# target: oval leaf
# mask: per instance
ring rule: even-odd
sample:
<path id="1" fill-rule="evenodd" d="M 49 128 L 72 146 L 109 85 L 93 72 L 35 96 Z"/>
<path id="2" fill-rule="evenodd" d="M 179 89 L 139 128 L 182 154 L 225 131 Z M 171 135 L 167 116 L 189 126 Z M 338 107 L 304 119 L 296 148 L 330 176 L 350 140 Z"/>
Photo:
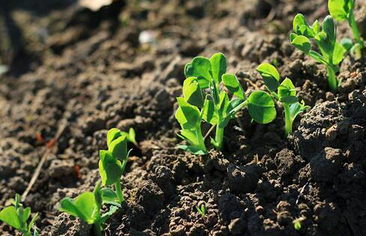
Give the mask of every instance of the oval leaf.
<path id="1" fill-rule="evenodd" d="M 111 143 L 108 150 L 113 156 L 114 157 L 122 160 L 126 160 L 127 158 L 127 136 L 125 135 L 119 137 L 113 141 Z"/>
<path id="2" fill-rule="evenodd" d="M 204 101 L 201 89 L 197 80 L 196 77 L 190 77 L 186 79 L 183 84 L 183 93 L 185 101 L 186 101 L 190 104 L 198 107 L 202 107 L 204 102 Z"/>
<path id="3" fill-rule="evenodd" d="M 201 120 L 200 112 L 198 108 L 187 103 L 183 98 L 179 97 L 177 99 L 179 106 L 178 110 L 176 112 L 175 117 L 178 121 L 183 129 L 190 129 L 194 128 L 198 125 L 200 124 Z"/>
<path id="4" fill-rule="evenodd" d="M 262 91 L 255 91 L 249 96 L 248 101 L 249 101 L 248 106 L 249 113 L 253 119 L 254 120 L 258 123 L 262 124 L 266 124 L 272 122 L 276 117 L 277 113 L 276 111 L 274 102 L 271 96 L 270 96 L 266 93 Z"/>
<path id="5" fill-rule="evenodd" d="M 279 85 L 280 76 L 279 73 L 276 68 L 272 65 L 268 63 L 261 63 L 256 69 L 262 77 L 264 81 L 265 84 L 270 91 L 276 91 Z"/>
<path id="6" fill-rule="evenodd" d="M 222 75 L 226 73 L 227 67 L 227 61 L 225 56 L 221 53 L 215 53 L 210 59 L 211 66 L 211 70 L 213 78 L 216 82 L 218 85 L 221 81 L 222 77 Z"/>
<path id="7" fill-rule="evenodd" d="M 245 94 L 243 89 L 237 78 L 234 74 L 224 74 L 222 77 L 225 87 L 235 96 L 241 99 L 245 100 Z"/>
<path id="8" fill-rule="evenodd" d="M 293 45 L 300 50 L 306 54 L 308 54 L 311 48 L 311 44 L 310 40 L 307 37 L 300 35 L 296 37 L 291 41 L 292 46 Z"/>
<path id="9" fill-rule="evenodd" d="M 121 162 L 117 159 L 118 158 L 113 157 L 111 153 L 105 150 L 100 150 L 99 154 L 100 158 L 99 165 L 99 172 L 102 179 L 102 182 L 104 186 L 108 186 L 113 184 L 120 180 L 123 170 Z"/>
<path id="10" fill-rule="evenodd" d="M 193 77 L 197 77 L 198 80 L 201 88 L 203 89 L 208 88 L 210 83 L 212 80 L 211 74 L 210 73 L 211 69 L 211 65 L 210 60 L 204 57 L 198 56 L 193 59 L 190 63 L 186 64 L 184 71 L 186 78 Z"/>
<path id="11" fill-rule="evenodd" d="M 14 206 L 10 206 L 5 208 L 0 212 L 0 220 L 8 224 L 14 228 L 19 230 L 20 228 L 21 230 L 21 223 L 18 217 L 17 211 L 16 210 Z"/>

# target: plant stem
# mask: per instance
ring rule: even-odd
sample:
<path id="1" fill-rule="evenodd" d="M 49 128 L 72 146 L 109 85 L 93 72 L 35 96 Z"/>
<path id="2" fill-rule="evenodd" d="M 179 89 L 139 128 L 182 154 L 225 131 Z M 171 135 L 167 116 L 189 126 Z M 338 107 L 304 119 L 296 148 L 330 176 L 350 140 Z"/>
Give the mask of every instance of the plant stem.
<path id="1" fill-rule="evenodd" d="M 124 199 L 123 192 L 122 191 L 120 181 L 118 181 L 115 183 L 116 193 L 120 204 L 121 203 L 125 200 Z"/>
<path id="2" fill-rule="evenodd" d="M 292 133 L 292 120 L 291 118 L 289 105 L 285 104 L 283 104 L 285 115 L 285 134 L 287 138 L 288 136 L 288 135 Z"/>
<path id="3" fill-rule="evenodd" d="M 207 152 L 204 140 L 201 129 L 201 125 L 199 124 L 198 123 L 196 130 L 196 135 L 198 143 L 198 148 L 201 150 L 205 153 L 207 153 Z"/>
<path id="4" fill-rule="evenodd" d="M 329 66 L 325 66 L 327 67 L 328 81 L 330 89 L 334 92 L 334 90 L 335 92 L 338 86 L 338 81 L 337 81 L 335 72 L 333 68 Z"/>
<path id="5" fill-rule="evenodd" d="M 219 150 L 221 150 L 223 147 L 224 129 L 225 128 L 220 128 L 218 124 L 216 127 L 215 141 L 217 145 L 216 148 Z M 219 123 L 220 125 L 220 122 Z"/>
<path id="6" fill-rule="evenodd" d="M 93 230 L 94 236 L 100 236 L 102 235 L 101 230 L 101 223 L 99 222 L 95 222 L 93 225 Z"/>
<path id="7" fill-rule="evenodd" d="M 360 46 L 355 48 L 356 52 L 355 51 L 357 60 L 358 59 L 361 58 L 362 54 L 361 51 L 364 46 L 364 43 L 362 39 L 361 38 L 357 24 L 356 20 L 355 19 L 354 13 L 355 1 L 352 1 L 352 5 L 348 21 L 352 31 L 354 38 L 359 45 Z"/>

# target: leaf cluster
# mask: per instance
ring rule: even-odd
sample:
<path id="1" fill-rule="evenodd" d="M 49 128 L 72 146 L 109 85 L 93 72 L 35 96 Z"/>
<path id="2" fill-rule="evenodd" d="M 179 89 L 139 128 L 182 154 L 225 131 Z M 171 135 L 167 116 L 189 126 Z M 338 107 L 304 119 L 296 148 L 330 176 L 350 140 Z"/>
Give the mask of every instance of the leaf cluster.
<path id="1" fill-rule="evenodd" d="M 297 95 L 296 89 L 292 82 L 290 78 L 285 78 L 280 84 L 280 75 L 276 68 L 272 65 L 268 63 L 262 63 L 256 69 L 262 77 L 267 89 L 273 97 L 274 99 L 278 101 L 283 105 L 285 113 L 285 126 L 286 136 L 292 132 L 292 128 L 293 122 L 300 113 L 306 111 L 309 107 L 304 104 L 304 101 L 299 102 Z"/>
<path id="2" fill-rule="evenodd" d="M 31 208 L 29 207 L 24 208 L 22 204 L 21 202 L 20 204 L 20 197 L 17 193 L 16 196 L 14 200 L 12 200 L 12 206 L 5 207 L 5 208 L 0 211 L 0 220 L 8 224 L 19 231 L 24 235 L 27 236 L 32 236 L 31 232 L 35 222 L 38 216 L 38 213 L 34 214 L 29 223 L 28 222 L 31 216 Z M 33 232 L 33 236 L 37 236 L 39 235 L 36 229 Z"/>
<path id="3" fill-rule="evenodd" d="M 190 63 L 186 64 L 184 71 L 186 78 L 183 85 L 183 97 L 178 97 L 177 100 L 179 107 L 175 115 L 182 128 L 179 135 L 183 139 L 187 141 L 190 145 L 182 145 L 181 148 L 196 154 L 206 154 L 207 150 L 205 144 L 203 135 L 201 131 L 201 125 L 204 121 L 216 129 L 216 137 L 211 139 L 211 144 L 218 149 L 222 148 L 224 128 L 228 125 L 229 121 L 234 118 L 236 113 L 245 106 L 248 106 L 249 113 L 256 122 L 263 124 L 271 122 L 276 116 L 276 112 L 273 101 L 269 95 L 262 91 L 255 91 L 247 98 L 243 89 L 237 78 L 234 74 L 227 73 L 227 61 L 225 57 L 222 53 L 216 53 L 211 58 L 207 58 L 199 56 L 194 58 Z M 231 93 L 230 97 L 227 91 Z"/>

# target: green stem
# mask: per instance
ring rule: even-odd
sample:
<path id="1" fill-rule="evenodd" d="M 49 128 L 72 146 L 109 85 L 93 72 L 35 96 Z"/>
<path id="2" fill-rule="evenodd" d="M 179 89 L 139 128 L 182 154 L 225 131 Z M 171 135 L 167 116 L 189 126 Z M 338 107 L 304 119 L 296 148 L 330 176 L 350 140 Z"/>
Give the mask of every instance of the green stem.
<path id="1" fill-rule="evenodd" d="M 198 142 L 198 148 L 201 150 L 205 153 L 207 153 L 207 152 L 204 140 L 201 129 L 201 124 L 198 124 L 196 130 L 196 135 Z"/>
<path id="2" fill-rule="evenodd" d="M 101 230 L 101 223 L 99 222 L 95 222 L 93 225 L 93 232 L 94 236 L 100 236 L 102 235 Z"/>
<path id="3" fill-rule="evenodd" d="M 333 68 L 329 66 L 327 66 L 328 81 L 330 89 L 334 92 L 334 90 L 335 92 L 338 86 L 338 82 L 337 81 L 335 72 Z"/>
<path id="4" fill-rule="evenodd" d="M 223 146 L 224 132 L 224 128 L 220 128 L 218 124 L 216 127 L 215 141 L 217 146 L 215 147 L 219 150 L 222 150 Z M 219 125 L 220 123 L 220 118 L 218 123 Z"/>
<path id="5" fill-rule="evenodd" d="M 290 109 L 288 105 L 287 104 L 283 104 L 285 115 L 285 134 L 287 138 L 288 136 L 288 135 L 292 133 L 292 121 L 290 113 Z"/>
<path id="6" fill-rule="evenodd" d="M 120 181 L 117 181 L 115 184 L 116 193 L 120 204 L 121 203 L 125 200 L 124 199 L 123 192 L 122 191 Z"/>

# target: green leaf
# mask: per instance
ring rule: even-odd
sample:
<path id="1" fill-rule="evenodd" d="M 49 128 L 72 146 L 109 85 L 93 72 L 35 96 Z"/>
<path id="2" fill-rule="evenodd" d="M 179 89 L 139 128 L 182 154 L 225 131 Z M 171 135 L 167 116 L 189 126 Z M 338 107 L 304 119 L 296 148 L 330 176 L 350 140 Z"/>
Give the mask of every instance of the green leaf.
<path id="1" fill-rule="evenodd" d="M 110 143 L 108 151 L 112 154 L 113 157 L 123 160 L 126 160 L 127 158 L 127 136 L 125 135 L 123 135 L 114 140 Z"/>
<path id="2" fill-rule="evenodd" d="M 216 125 L 218 121 L 218 114 L 216 109 L 215 106 L 214 102 L 212 100 L 206 99 L 204 105 L 203 109 L 202 110 L 202 119 L 206 121 L 206 122 L 211 124 L 212 125 Z"/>
<path id="3" fill-rule="evenodd" d="M 296 34 L 301 35 L 303 35 L 309 38 L 315 37 L 314 36 L 314 32 L 313 30 L 306 21 L 304 16 L 302 14 L 298 14 L 294 17 L 293 24 L 293 30 Z"/>
<path id="4" fill-rule="evenodd" d="M 33 227 L 37 218 L 38 218 L 38 213 L 34 214 L 34 215 L 31 220 L 28 226 L 28 231 L 30 231 Z M 37 235 L 36 230 L 34 230 L 34 236 Z"/>
<path id="5" fill-rule="evenodd" d="M 111 142 L 118 138 L 118 137 L 122 136 L 121 132 L 120 130 L 116 128 L 113 128 L 109 130 L 107 134 L 107 143 L 108 147 L 110 146 Z"/>
<path id="6" fill-rule="evenodd" d="M 272 65 L 268 63 L 262 63 L 255 69 L 259 72 L 263 79 L 267 87 L 270 91 L 276 91 L 279 85 L 280 76 L 276 68 Z"/>
<path id="7" fill-rule="evenodd" d="M 135 145 L 138 146 L 137 142 L 136 141 L 136 134 L 134 129 L 132 128 L 130 128 L 129 131 L 127 138 L 129 139 L 127 140 L 131 142 Z"/>
<path id="8" fill-rule="evenodd" d="M 333 64 L 336 65 L 337 65 L 342 61 L 347 50 L 340 43 L 336 42 L 335 47 L 333 53 Z"/>
<path id="9" fill-rule="evenodd" d="M 314 32 L 314 35 L 318 34 L 321 30 L 321 28 L 318 20 L 317 20 L 313 23 L 312 27 Z"/>
<path id="10" fill-rule="evenodd" d="M 309 55 L 311 57 L 316 61 L 320 63 L 322 63 L 326 65 L 328 64 L 325 60 L 325 58 L 317 52 L 313 50 L 310 50 Z"/>
<path id="11" fill-rule="evenodd" d="M 197 80 L 196 77 L 190 77 L 186 79 L 185 80 L 183 84 L 183 93 L 185 101 L 186 101 L 190 104 L 198 107 L 202 107 L 204 102 L 203 95 L 201 89 Z"/>
<path id="12" fill-rule="evenodd" d="M 210 58 L 211 68 L 213 78 L 216 82 L 218 85 L 221 81 L 222 77 L 222 75 L 226 73 L 227 67 L 227 61 L 225 56 L 221 53 L 216 53 Z"/>
<path id="13" fill-rule="evenodd" d="M 308 54 L 311 48 L 311 44 L 310 40 L 306 37 L 301 35 L 299 35 L 291 41 L 292 46 L 293 45 L 300 50 L 306 54 Z"/>
<path id="14" fill-rule="evenodd" d="M 95 220 L 93 217 L 93 214 L 96 208 L 96 204 L 94 196 L 94 194 L 90 192 L 84 192 L 75 199 L 67 198 L 62 199 L 60 203 L 61 206 L 60 210 L 70 214 L 76 217 L 78 217 L 84 221 L 89 224 L 93 224 Z"/>
<path id="15" fill-rule="evenodd" d="M 310 108 L 310 107 L 305 105 L 303 101 L 302 102 L 302 103 L 297 102 L 297 103 L 292 104 L 289 106 L 290 112 L 291 121 L 293 122 L 299 114 L 300 114 Z"/>
<path id="16" fill-rule="evenodd" d="M 123 170 L 121 162 L 108 151 L 104 150 L 100 150 L 99 153 L 100 158 L 99 165 L 99 172 L 102 179 L 102 182 L 104 186 L 108 186 L 113 184 L 120 180 Z"/>
<path id="17" fill-rule="evenodd" d="M 278 95 L 280 99 L 281 102 L 290 104 L 298 101 L 297 97 L 296 96 L 296 89 L 293 84 L 291 80 L 288 78 L 286 78 L 281 84 L 278 89 Z"/>
<path id="18" fill-rule="evenodd" d="M 21 223 L 18 217 L 18 215 L 15 207 L 14 206 L 10 206 L 5 208 L 0 212 L 0 220 L 8 224 L 14 228 L 20 230 L 21 228 Z"/>
<path id="19" fill-rule="evenodd" d="M 119 207 L 120 206 L 118 197 L 115 191 L 114 191 L 110 188 L 103 188 L 101 191 L 102 195 L 102 199 L 103 203 L 116 205 L 117 203 Z"/>
<path id="20" fill-rule="evenodd" d="M 352 0 L 329 0 L 328 3 L 328 9 L 330 13 L 330 15 L 338 21 L 340 21 L 340 22 L 348 19 L 350 11 L 352 10 Z"/>
<path id="21" fill-rule="evenodd" d="M 225 117 L 228 111 L 230 103 L 230 101 L 228 97 L 228 95 L 225 91 L 221 91 L 219 97 L 219 114 L 221 114 L 221 117 Z"/>
<path id="22" fill-rule="evenodd" d="M 277 112 L 276 111 L 274 102 L 271 96 L 270 96 L 266 93 L 262 91 L 255 91 L 249 96 L 248 100 L 249 102 L 248 107 L 249 113 L 253 119 L 254 120 L 258 123 L 262 124 L 266 124 L 272 122 L 276 117 Z"/>
<path id="23" fill-rule="evenodd" d="M 31 209 L 32 208 L 28 207 L 24 209 L 22 216 L 22 222 L 26 223 L 27 222 L 29 217 L 30 217 L 31 213 Z"/>
<path id="24" fill-rule="evenodd" d="M 175 117 L 178 121 L 183 129 L 192 129 L 199 125 L 201 121 L 201 117 L 200 112 L 198 108 L 187 103 L 183 98 L 179 97 L 177 99 L 179 106 L 178 110 L 176 112 Z"/>
<path id="25" fill-rule="evenodd" d="M 327 39 L 330 41 L 335 41 L 336 39 L 336 35 L 334 22 L 332 17 L 328 15 L 328 17 L 327 15 L 323 21 L 322 25 L 323 29 L 327 36 Z"/>
<path id="26" fill-rule="evenodd" d="M 204 57 L 198 56 L 193 59 L 190 63 L 186 64 L 184 71 L 186 78 L 193 77 L 197 77 L 197 79 L 202 90 L 203 89 L 208 88 L 212 80 L 212 77 L 210 72 L 211 70 L 211 64 L 210 60 Z"/>
<path id="27" fill-rule="evenodd" d="M 246 99 L 244 91 L 236 76 L 233 74 L 225 74 L 222 76 L 223 82 L 224 84 L 229 91 L 235 96 L 239 98 L 244 100 Z"/>

